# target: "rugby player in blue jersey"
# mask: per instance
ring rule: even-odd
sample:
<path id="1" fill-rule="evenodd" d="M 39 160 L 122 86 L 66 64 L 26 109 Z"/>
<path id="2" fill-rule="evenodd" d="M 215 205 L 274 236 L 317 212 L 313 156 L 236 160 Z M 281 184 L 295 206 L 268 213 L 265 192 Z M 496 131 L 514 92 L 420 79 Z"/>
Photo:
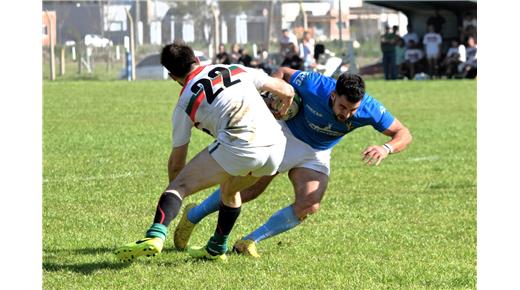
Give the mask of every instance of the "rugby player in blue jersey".
<path id="1" fill-rule="evenodd" d="M 278 172 L 287 172 L 295 192 L 295 202 L 275 213 L 261 226 L 234 244 L 234 251 L 255 257 L 260 257 L 255 246 L 258 242 L 296 227 L 309 215 L 317 212 L 327 187 L 330 171 L 330 157 L 332 149 L 345 135 L 358 128 L 368 125 L 390 138 L 385 144 L 368 146 L 362 153 L 364 163 L 378 165 L 390 154 L 402 151 L 410 144 L 412 137 L 408 129 L 377 100 L 365 93 L 365 83 L 359 75 L 344 73 L 336 80 L 314 72 L 305 72 L 283 67 L 272 75 L 283 79 L 291 84 L 302 100 L 301 108 L 296 116 L 286 121 L 280 121 L 287 140 L 284 158 Z M 191 204 L 187 205 L 174 234 L 174 244 L 179 249 L 185 249 L 193 229 L 197 223 L 209 214 L 218 210 L 220 202 L 220 189 L 218 189 L 199 205 Z M 242 203 L 253 200 L 263 192 L 275 176 L 264 176 L 256 184 L 241 192 Z"/>

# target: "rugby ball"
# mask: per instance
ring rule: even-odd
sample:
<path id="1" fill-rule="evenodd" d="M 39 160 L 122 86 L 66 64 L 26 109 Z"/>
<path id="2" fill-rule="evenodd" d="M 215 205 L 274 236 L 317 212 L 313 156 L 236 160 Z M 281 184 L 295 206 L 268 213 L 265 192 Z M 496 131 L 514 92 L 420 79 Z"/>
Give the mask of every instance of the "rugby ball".
<path id="1" fill-rule="evenodd" d="M 300 109 L 301 103 L 302 103 L 301 98 L 296 92 L 293 99 L 293 101 L 286 114 L 279 119 L 286 121 L 296 116 L 298 113 Z M 269 92 L 261 94 L 264 100 L 268 107 L 273 113 L 278 111 L 281 105 L 281 102 L 279 98 L 273 94 Z"/>

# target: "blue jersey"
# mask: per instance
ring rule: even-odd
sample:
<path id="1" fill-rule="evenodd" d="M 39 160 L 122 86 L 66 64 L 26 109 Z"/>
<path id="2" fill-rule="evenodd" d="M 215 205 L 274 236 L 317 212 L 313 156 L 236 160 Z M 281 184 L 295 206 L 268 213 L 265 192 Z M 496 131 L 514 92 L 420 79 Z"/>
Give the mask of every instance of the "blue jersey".
<path id="1" fill-rule="evenodd" d="M 335 90 L 336 80 L 330 77 L 326 77 L 318 73 L 297 71 L 291 76 L 290 83 L 302 99 L 302 104 L 300 110 L 296 116 L 285 122 L 294 136 L 318 150 L 322 150 L 331 148 L 339 142 L 344 135 L 350 133 L 355 129 L 363 126 L 370 125 L 380 132 L 388 129 L 394 120 L 394 117 L 388 112 L 384 106 L 375 99 L 367 94 L 365 94 L 356 113 L 344 122 L 337 120 L 332 108 L 331 93 Z"/>

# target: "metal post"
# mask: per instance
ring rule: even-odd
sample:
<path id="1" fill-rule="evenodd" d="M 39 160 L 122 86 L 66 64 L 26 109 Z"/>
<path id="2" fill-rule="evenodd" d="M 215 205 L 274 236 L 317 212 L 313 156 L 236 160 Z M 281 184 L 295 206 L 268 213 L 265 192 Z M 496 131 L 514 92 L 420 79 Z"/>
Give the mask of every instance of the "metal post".
<path id="1" fill-rule="evenodd" d="M 131 69 L 131 79 L 133 82 L 136 78 L 135 73 L 135 39 L 133 21 L 132 17 L 129 12 L 126 8 L 125 11 L 129 20 L 130 36 L 130 57 L 131 65 L 130 63 Z"/>
<path id="2" fill-rule="evenodd" d="M 135 24 L 134 31 L 136 31 L 137 34 L 139 34 L 139 27 L 138 29 L 140 18 L 140 0 L 135 0 L 136 4 L 135 14 L 136 14 Z M 138 45 L 138 40 L 136 43 L 136 48 Z"/>

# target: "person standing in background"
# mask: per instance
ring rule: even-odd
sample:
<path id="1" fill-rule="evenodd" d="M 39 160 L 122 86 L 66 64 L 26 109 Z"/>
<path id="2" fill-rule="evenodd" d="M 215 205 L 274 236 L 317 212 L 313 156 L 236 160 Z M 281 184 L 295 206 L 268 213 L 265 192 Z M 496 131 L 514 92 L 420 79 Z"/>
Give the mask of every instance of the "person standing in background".
<path id="1" fill-rule="evenodd" d="M 432 78 L 438 74 L 438 61 L 440 57 L 440 47 L 442 43 L 442 37 L 439 33 L 435 32 L 435 28 L 434 25 L 428 25 L 428 33 L 424 34 L 423 41 L 426 56 L 428 63 L 428 73 Z"/>
<path id="2" fill-rule="evenodd" d="M 394 32 L 390 32 L 390 28 L 387 24 L 385 27 L 385 33 L 381 37 L 381 48 L 383 56 L 383 61 L 382 61 L 385 79 L 387 80 L 396 79 L 397 77 L 397 71 L 395 61 L 395 47 L 397 36 Z M 397 26 L 394 26 L 394 31 L 396 30 Z"/>

